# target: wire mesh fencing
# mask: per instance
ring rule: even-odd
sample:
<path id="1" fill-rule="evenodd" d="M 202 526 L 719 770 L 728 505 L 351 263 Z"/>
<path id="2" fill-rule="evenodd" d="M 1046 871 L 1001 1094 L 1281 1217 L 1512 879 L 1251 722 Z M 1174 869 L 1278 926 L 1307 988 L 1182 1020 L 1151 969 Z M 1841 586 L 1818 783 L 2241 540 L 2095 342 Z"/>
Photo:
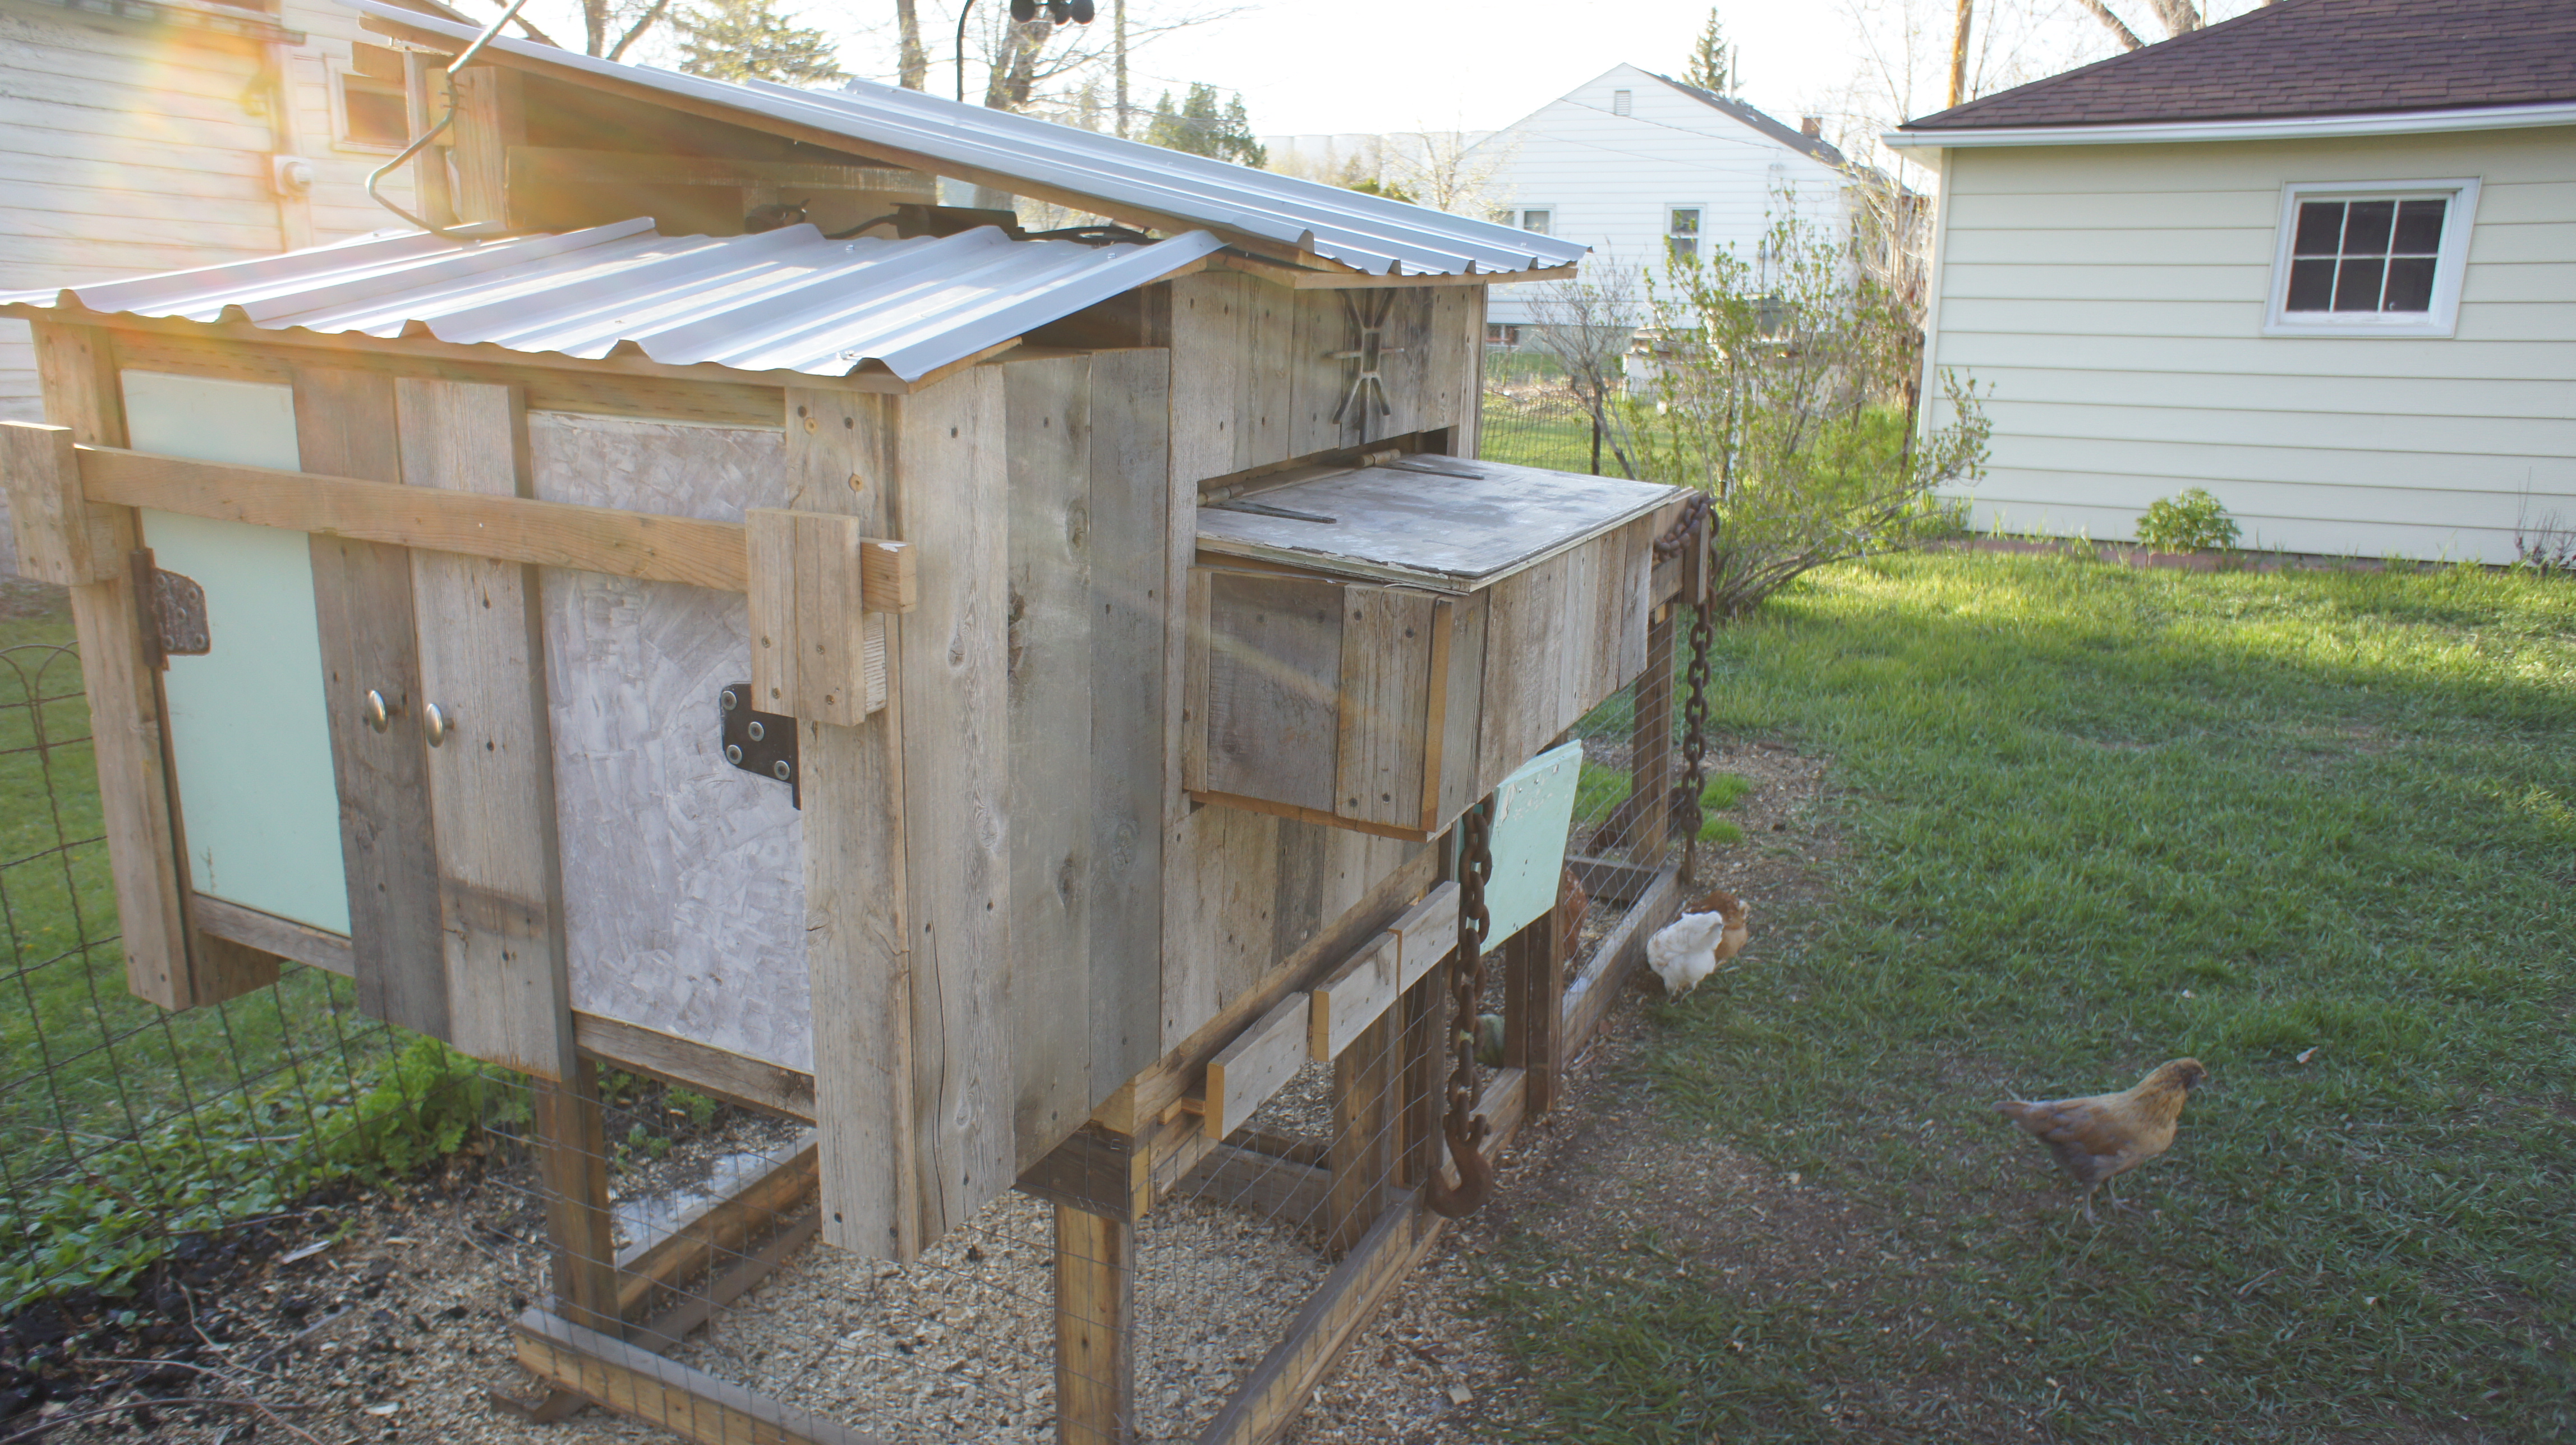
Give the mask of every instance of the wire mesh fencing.
<path id="1" fill-rule="evenodd" d="M 1616 473 L 1615 459 L 1605 447 L 1600 427 L 1560 364 L 1540 350 L 1490 345 L 1487 350 L 1478 451 L 1483 459 L 1579 473 Z"/>

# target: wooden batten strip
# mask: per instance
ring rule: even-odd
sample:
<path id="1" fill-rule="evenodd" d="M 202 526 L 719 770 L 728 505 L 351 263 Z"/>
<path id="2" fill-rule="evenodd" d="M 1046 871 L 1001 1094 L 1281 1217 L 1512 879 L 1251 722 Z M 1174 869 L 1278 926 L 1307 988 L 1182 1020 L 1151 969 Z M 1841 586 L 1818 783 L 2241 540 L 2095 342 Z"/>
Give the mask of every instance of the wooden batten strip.
<path id="1" fill-rule="evenodd" d="M 18 422 L 0 423 L 0 484 L 5 486 L 16 536 L 19 571 L 25 577 L 66 587 L 111 581 L 127 566 L 109 518 L 82 495 L 75 437 L 69 428 Z"/>
<path id="2" fill-rule="evenodd" d="M 1319 1062 L 1337 1058 L 1392 1004 L 1400 992 L 1396 979 L 1402 939 L 1391 931 L 1377 935 L 1334 974 L 1313 989 L 1309 1016 L 1308 1057 Z"/>
<path id="3" fill-rule="evenodd" d="M 1684 892 L 1675 871 L 1661 872 L 1596 949 L 1592 964 L 1583 975 L 1568 982 L 1564 994 L 1561 1056 L 1570 1059 L 1577 1055 L 1614 1003 L 1625 982 L 1644 959 L 1646 939 L 1678 915 Z"/>
<path id="4" fill-rule="evenodd" d="M 1210 1061 L 1206 1076 L 1206 1131 L 1219 1141 L 1243 1126 L 1253 1113 L 1307 1062 L 1308 994 L 1290 994 Z"/>
<path id="5" fill-rule="evenodd" d="M 514 1324 L 519 1363 L 550 1386 L 582 1396 L 606 1409 L 708 1445 L 880 1445 L 872 1437 L 539 1309 L 524 1312 Z"/>
<path id="6" fill-rule="evenodd" d="M 727 1102 L 809 1123 L 815 1120 L 815 1080 L 811 1074 L 720 1050 L 708 1045 L 614 1019 L 578 1011 L 574 1015 L 575 1040 L 582 1053 L 610 1066 L 695 1090 Z"/>
<path id="7" fill-rule="evenodd" d="M 190 899 L 191 922 L 204 934 L 346 977 L 354 974 L 351 939 L 197 892 Z"/>
<path id="8" fill-rule="evenodd" d="M 745 528 L 733 524 L 528 499 L 512 495 L 445 491 L 262 468 L 200 462 L 130 451 L 83 447 L 79 452 L 84 493 L 89 500 L 510 562 L 530 563 L 741 592 L 749 587 Z"/>

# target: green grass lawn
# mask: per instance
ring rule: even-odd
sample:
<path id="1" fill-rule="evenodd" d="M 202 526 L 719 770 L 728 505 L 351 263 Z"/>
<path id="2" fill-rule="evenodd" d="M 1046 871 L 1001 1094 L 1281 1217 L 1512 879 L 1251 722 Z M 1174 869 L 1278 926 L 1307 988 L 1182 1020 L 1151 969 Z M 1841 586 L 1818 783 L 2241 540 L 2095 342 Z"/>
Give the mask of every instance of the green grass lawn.
<path id="1" fill-rule="evenodd" d="M 1667 1224 L 1579 1248 L 1524 1232 L 1495 1264 L 1493 1303 L 1552 1416 L 1548 1437 L 1587 1440 L 2576 1440 L 2576 588 L 2482 571 L 2204 575 L 1955 553 L 1883 560 L 1822 573 L 1718 637 L 1716 723 L 1832 758 L 1838 848 L 1824 904 L 1800 918 L 1758 911 L 1755 949 L 1679 1005 L 1655 1007 L 1637 1088 L 1676 1145 L 1726 1151 L 1832 1207 L 1835 1266 L 1818 1275 L 1720 1269 L 1687 1246 L 1689 1218 L 1730 1201 L 1675 1197 Z M 2158 1060 L 2199 1056 L 2219 1088 L 2195 1097 L 2173 1152 L 2124 1184 L 2153 1214 L 2104 1210 L 2089 1226 L 2043 1152 L 1992 1111 L 1994 1100 L 2124 1088 Z"/>
<path id="2" fill-rule="evenodd" d="M 354 1013 L 349 983 L 313 969 L 289 965 L 280 984 L 219 1006 L 169 1015 L 127 993 L 78 660 L 60 595 L 10 583 L 0 605 L 0 951 L 0 1195 L 14 1195 L 60 1173 L 66 1162 L 142 1133 L 232 1092 L 315 1085 L 394 1046 L 380 1027 Z"/>

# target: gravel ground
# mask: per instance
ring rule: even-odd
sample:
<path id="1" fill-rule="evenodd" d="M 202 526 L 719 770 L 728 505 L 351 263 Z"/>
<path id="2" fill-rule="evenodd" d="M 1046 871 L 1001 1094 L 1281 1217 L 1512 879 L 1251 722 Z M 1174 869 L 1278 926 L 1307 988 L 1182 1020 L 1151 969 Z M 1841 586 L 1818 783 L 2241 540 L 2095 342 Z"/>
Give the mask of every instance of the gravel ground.
<path id="1" fill-rule="evenodd" d="M 542 1289 L 542 1212 L 525 1163 L 462 1156 L 429 1181 L 309 1212 L 293 1237 L 172 1317 L 194 1340 L 152 1345 L 76 1319 L 60 1363 L 95 1381 L 88 1395 L 52 1405 L 55 1441 L 324 1442 L 424 1440 L 569 1445 L 671 1437 L 589 1408 L 555 1425 L 535 1425 L 494 1408 L 487 1392 L 531 1393 L 506 1326 Z M 1017 1194 L 1001 1197 L 907 1269 L 811 1246 L 691 1338 L 673 1358 L 899 1444 L 1052 1439 L 1051 1214 Z M 1637 1137 L 1614 1117 L 1630 1102 L 1622 1067 L 1650 1028 L 1634 1008 L 1620 1007 L 1573 1068 L 1559 1109 L 1526 1127 L 1505 1161 L 1495 1204 L 1451 1232 L 1433 1257 L 1356 1340 L 1290 1437 L 1298 1442 L 1451 1442 L 1496 1440 L 1527 1421 L 1514 1367 L 1476 1308 L 1483 1258 L 1513 1228 L 1570 1229 L 1600 1209 L 1648 1207 L 1630 1176 L 1677 1167 L 1604 1142 Z M 1139 1227 L 1139 1438 L 1185 1441 L 1223 1402 L 1330 1267 L 1301 1229 L 1183 1193 Z M 1713 852 L 1705 874 L 1753 902 L 1755 945 L 1730 967 L 1760 967 L 1765 910 L 1809 891 L 1833 840 L 1812 830 L 1824 764 L 1766 744 L 1712 747 L 1711 770 L 1743 773 L 1755 787 L 1731 812 L 1749 841 Z M 631 1162 L 616 1176 L 624 1222 L 669 1214 L 794 1134 L 790 1126 L 726 1110 L 662 1158 Z M 1328 1068 L 1303 1071 L 1263 1113 L 1263 1127 L 1322 1140 L 1329 1122 Z M 1617 917 L 1605 904 L 1586 919 L 1587 949 Z M 1726 1160 L 1708 1160 L 1690 1186 L 1705 1191 Z M 31 1423 L 24 1417 L 0 1425 L 0 1441 Z M 146 1399 L 186 1389 L 199 1401 Z"/>

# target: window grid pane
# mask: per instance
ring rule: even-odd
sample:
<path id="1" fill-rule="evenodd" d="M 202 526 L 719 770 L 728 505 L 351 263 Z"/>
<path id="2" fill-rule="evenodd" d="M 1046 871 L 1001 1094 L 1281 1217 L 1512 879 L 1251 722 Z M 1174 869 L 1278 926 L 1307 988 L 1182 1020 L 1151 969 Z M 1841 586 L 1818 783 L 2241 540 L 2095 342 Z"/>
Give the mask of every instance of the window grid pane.
<path id="1" fill-rule="evenodd" d="M 2289 312 L 2420 313 L 2429 311 L 2448 200 L 2437 199 L 2303 202 L 2298 213 L 2284 310 Z"/>

